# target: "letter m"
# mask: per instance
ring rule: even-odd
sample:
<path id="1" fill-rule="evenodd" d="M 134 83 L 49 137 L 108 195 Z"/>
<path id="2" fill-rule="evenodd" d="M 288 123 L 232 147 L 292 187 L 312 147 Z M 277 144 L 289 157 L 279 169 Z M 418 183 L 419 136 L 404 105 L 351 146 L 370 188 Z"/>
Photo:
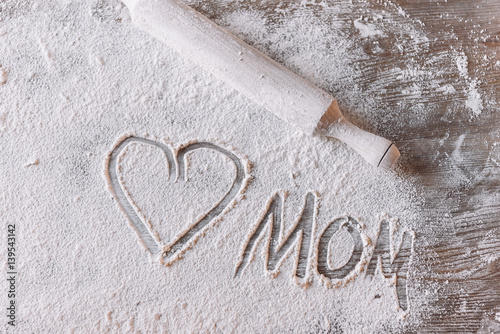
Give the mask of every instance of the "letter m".
<path id="1" fill-rule="evenodd" d="M 389 222 L 385 221 L 381 221 L 380 231 L 373 254 L 367 268 L 366 275 L 374 276 L 378 269 L 385 278 L 393 278 L 396 289 L 396 292 L 400 308 L 405 311 L 408 307 L 407 284 L 409 263 L 412 250 L 413 241 L 415 236 L 412 231 L 404 231 L 402 236 L 400 242 L 393 242 L 390 233 Z"/>
<path id="2" fill-rule="evenodd" d="M 311 244 L 313 240 L 312 235 L 314 231 L 314 227 L 316 212 L 316 195 L 311 193 L 307 193 L 303 208 L 295 225 L 287 236 L 283 239 L 284 231 L 284 221 L 283 200 L 279 194 L 274 195 L 268 203 L 266 211 L 257 223 L 255 228 L 251 234 L 243 251 L 242 258 L 236 269 L 235 277 L 240 276 L 243 270 L 252 259 L 257 247 L 258 241 L 265 232 L 265 227 L 270 224 L 270 236 L 268 240 L 267 249 L 266 270 L 277 273 L 280 266 L 292 249 L 295 244 L 298 244 L 298 253 L 296 264 L 295 276 L 301 279 L 305 278 L 307 272 L 309 255 L 312 250 Z"/>

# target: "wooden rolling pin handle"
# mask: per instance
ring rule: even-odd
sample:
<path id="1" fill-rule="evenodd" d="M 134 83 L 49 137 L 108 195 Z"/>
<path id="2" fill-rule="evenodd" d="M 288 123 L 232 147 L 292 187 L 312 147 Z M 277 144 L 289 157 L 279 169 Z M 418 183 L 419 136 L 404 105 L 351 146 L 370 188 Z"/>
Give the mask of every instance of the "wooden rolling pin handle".
<path id="1" fill-rule="evenodd" d="M 400 153 L 396 146 L 390 141 L 384 138 L 365 131 L 352 124 L 344 118 L 339 109 L 337 102 L 334 100 L 321 119 L 317 129 L 316 134 L 336 138 L 346 143 L 365 159 L 369 163 L 373 166 L 378 168 L 389 169 L 393 168 L 399 158 Z"/>

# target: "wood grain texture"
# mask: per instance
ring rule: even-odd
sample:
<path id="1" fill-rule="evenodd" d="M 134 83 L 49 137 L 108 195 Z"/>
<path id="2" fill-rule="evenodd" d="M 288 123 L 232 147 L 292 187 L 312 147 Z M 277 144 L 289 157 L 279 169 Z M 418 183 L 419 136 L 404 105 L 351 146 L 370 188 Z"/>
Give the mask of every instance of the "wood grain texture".
<path id="1" fill-rule="evenodd" d="M 357 70 L 354 79 L 356 84 L 368 91 L 377 93 L 372 98 L 387 111 L 383 114 L 362 113 L 358 106 L 342 93 L 343 87 L 328 84 L 325 74 L 320 75 L 316 82 L 339 100 L 340 106 L 346 117 L 393 140 L 400 149 L 402 169 L 418 180 L 424 199 L 425 228 L 417 232 L 415 251 L 420 260 L 417 278 L 423 289 L 427 286 L 440 286 L 432 291 L 438 297 L 426 308 L 424 320 L 417 328 L 409 328 L 406 332 L 453 333 L 500 332 L 500 323 L 495 315 L 500 309 L 500 118 L 498 102 L 500 98 L 500 2 L 496 0 L 471 1 L 375 0 L 350 2 L 324 1 L 329 6 L 321 6 L 321 1 L 307 1 L 300 10 L 311 10 L 319 19 L 332 25 L 332 30 L 347 37 L 358 33 L 352 23 L 360 17 L 382 10 L 391 15 L 391 22 L 381 22 L 397 27 L 413 26 L 415 31 L 425 37 L 417 41 L 409 35 L 394 29 L 383 37 L 367 39 L 355 51 L 363 51 L 353 65 Z M 191 1 L 187 3 L 222 25 L 221 18 L 234 11 L 251 10 L 265 13 L 266 23 L 271 26 L 280 22 L 287 11 L 297 10 L 296 3 L 267 0 L 229 2 L 222 1 Z M 467 105 L 471 88 L 477 89 L 481 97 L 482 108 L 474 114 Z M 272 46 L 259 44 L 258 40 L 246 40 L 279 61 L 283 61 L 279 50 L 273 50 Z M 405 79 L 394 68 L 424 70 Z M 449 94 L 438 94 L 436 85 L 430 83 L 438 83 L 440 88 L 451 84 L 455 89 Z M 461 70 L 457 60 L 464 59 L 466 68 Z M 413 90 L 414 84 L 418 85 L 419 91 Z"/>
<path id="2" fill-rule="evenodd" d="M 500 262 L 497 257 L 500 252 L 500 203 L 498 195 L 500 188 L 500 171 L 495 159 L 494 147 L 498 141 L 498 106 L 494 103 L 484 108 L 480 117 L 472 121 L 465 115 L 443 122 L 429 123 L 426 130 L 411 129 L 410 133 L 402 134 L 402 140 L 406 145 L 407 162 L 424 185 L 427 203 L 426 210 L 430 228 L 434 228 L 438 236 L 428 245 L 429 251 L 437 253 L 437 259 L 431 266 L 432 279 L 445 281 L 447 287 L 443 289 L 434 305 L 429 305 L 429 318 L 419 331 L 432 332 L 475 332 L 488 327 L 495 333 L 500 329 L 494 315 L 500 308 Z M 428 30 L 437 35 L 436 46 L 431 49 L 456 47 L 462 49 L 468 58 L 469 76 L 479 78 L 481 90 L 492 96 L 494 102 L 498 101 L 500 72 L 495 65 L 498 60 L 500 4 L 496 1 L 474 2 L 463 1 L 431 5 L 420 2 L 402 2 L 398 3 L 410 15 L 424 22 Z M 457 141 L 464 135 L 467 140 L 460 146 L 462 161 L 450 159 L 457 147 Z M 451 102 L 438 100 L 426 102 L 441 105 L 439 109 L 444 111 Z M 451 31 L 458 37 L 454 40 L 446 40 L 446 31 Z M 438 149 L 441 138 L 448 136 L 442 147 Z M 492 262 L 484 262 L 490 256 Z M 450 182 L 450 178 L 456 178 L 455 182 Z M 430 153 L 439 152 L 437 156 Z"/>

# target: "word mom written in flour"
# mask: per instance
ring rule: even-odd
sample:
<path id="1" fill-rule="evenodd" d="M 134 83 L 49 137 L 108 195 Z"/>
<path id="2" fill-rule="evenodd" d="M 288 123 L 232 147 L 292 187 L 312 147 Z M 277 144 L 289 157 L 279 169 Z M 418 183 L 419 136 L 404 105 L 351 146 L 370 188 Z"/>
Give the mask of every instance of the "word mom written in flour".
<path id="1" fill-rule="evenodd" d="M 208 142 L 192 142 L 182 145 L 175 149 L 164 143 L 141 137 L 128 136 L 121 138 L 110 153 L 106 162 L 106 174 L 109 187 L 120 207 L 125 213 L 141 240 L 151 253 L 163 264 L 169 265 L 181 258 L 212 225 L 221 220 L 223 215 L 241 199 L 249 181 L 249 163 L 230 150 L 219 145 Z M 303 207 L 295 224 L 288 235 L 284 236 L 284 197 L 277 192 L 269 200 L 263 214 L 251 231 L 244 245 L 240 260 L 235 273 L 235 278 L 242 276 L 246 266 L 252 261 L 260 240 L 267 234 L 267 253 L 265 267 L 272 275 L 277 275 L 283 262 L 296 248 L 296 265 L 294 277 L 309 283 L 313 273 L 319 276 L 327 286 L 340 286 L 361 275 L 374 276 L 380 273 L 387 279 L 393 279 L 400 308 L 404 310 L 408 310 L 408 299 L 406 282 L 414 235 L 411 231 L 404 231 L 397 241 L 394 232 L 395 221 L 381 220 L 377 240 L 371 240 L 363 232 L 363 226 L 354 218 L 347 216 L 334 219 L 321 231 L 316 234 L 316 222 L 318 214 L 318 195 L 314 193 L 307 193 Z M 159 150 L 167 163 L 166 178 L 170 185 L 186 184 L 189 180 L 187 176 L 188 165 L 187 157 L 192 151 L 207 150 L 219 153 L 234 165 L 234 176 L 223 196 L 211 203 L 210 209 L 188 224 L 174 238 L 162 240 L 155 226 L 142 214 L 142 210 L 123 182 L 121 160 L 130 145 L 141 145 Z M 349 233 L 353 246 L 349 257 L 340 267 L 332 264 L 331 244 L 339 232 Z"/>
<path id="2" fill-rule="evenodd" d="M 284 212 L 282 195 L 276 194 L 269 201 L 265 212 L 251 232 L 242 253 L 241 260 L 237 266 L 235 277 L 242 275 L 243 270 L 254 257 L 259 241 L 268 229 L 266 268 L 271 274 L 277 274 L 280 266 L 296 245 L 298 245 L 295 274 L 297 278 L 304 279 L 310 267 L 316 267 L 317 272 L 329 286 L 339 286 L 346 283 L 358 275 L 375 276 L 379 271 L 387 279 L 393 279 L 396 287 L 396 291 L 400 308 L 406 311 L 408 307 L 407 282 L 408 267 L 415 234 L 411 231 L 404 231 L 399 242 L 393 240 L 389 220 L 381 220 L 377 240 L 373 241 L 362 234 L 363 227 L 358 221 L 349 216 L 337 218 L 328 224 L 314 244 L 315 221 L 317 214 L 316 195 L 308 193 L 301 213 L 296 223 L 287 236 L 280 239 L 283 234 L 284 224 L 283 220 Z M 351 255 L 347 262 L 339 268 L 333 268 L 329 260 L 329 245 L 335 234 L 343 230 L 350 234 L 354 246 Z"/>

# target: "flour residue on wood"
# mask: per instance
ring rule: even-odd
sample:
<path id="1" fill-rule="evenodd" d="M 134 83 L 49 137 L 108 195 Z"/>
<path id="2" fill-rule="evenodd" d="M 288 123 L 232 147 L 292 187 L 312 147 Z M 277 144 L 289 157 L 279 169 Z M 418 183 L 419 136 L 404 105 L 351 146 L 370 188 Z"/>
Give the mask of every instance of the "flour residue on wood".
<path id="1" fill-rule="evenodd" d="M 7 73 L 6 69 L 5 69 L 0 66 L 0 85 L 2 85 L 6 83 L 7 81 L 8 74 Z"/>
<path id="2" fill-rule="evenodd" d="M 425 189 L 402 166 L 394 173 L 376 171 L 339 141 L 304 136 L 132 25 L 127 7 L 114 0 L 77 2 L 6 2 L 0 11 L 1 97 L 0 105 L 1 155 L 0 183 L 7 185 L 0 198 L 0 220 L 21 223 L 20 245 L 25 245 L 20 259 L 19 332 L 54 332 L 61 328 L 76 332 L 239 332 L 243 333 L 344 332 L 408 332 L 419 330 L 443 289 L 442 277 L 428 281 L 438 254 L 422 252 L 431 238 L 438 238 L 423 215 Z M 394 140 L 403 128 L 420 129 L 437 115 L 442 123 L 461 117 L 471 122 L 480 120 L 495 100 L 479 77 L 484 69 L 469 67 L 467 60 L 478 55 L 457 45 L 439 51 L 429 46 L 436 39 L 419 20 L 391 1 L 375 2 L 361 1 L 361 5 L 308 1 L 284 3 L 225 1 L 210 2 L 190 1 L 192 5 L 273 58 L 335 96 L 349 120 Z M 103 164 L 124 132 L 149 134 L 163 144 L 210 142 L 247 157 L 252 165 L 252 182 L 228 206 L 195 237 L 169 267 L 158 265 L 133 229 L 103 175 Z M 215 152 L 197 151 L 187 156 L 188 177 L 185 183 L 169 182 L 165 157 L 156 148 L 135 143 L 122 153 L 120 175 L 134 210 L 155 234 L 154 243 L 174 239 L 218 202 L 235 180 L 233 163 Z M 456 172 L 473 181 L 476 174 L 463 170 L 461 160 L 470 148 L 469 136 L 443 137 L 443 147 L 430 152 L 447 163 L 456 162 Z M 281 193 L 280 219 L 270 212 L 259 234 L 255 234 L 275 195 Z M 240 276 L 234 275 L 250 240 L 253 246 Z M 429 107 L 444 100 L 455 100 L 447 110 Z M 487 159 L 498 164 L 500 153 L 496 144 Z M 485 252 L 493 235 L 481 239 L 479 252 Z M 298 264 L 306 267 L 305 281 L 296 277 Z M 300 252 L 304 235 L 310 232 L 307 252 Z M 275 240 L 271 240 L 273 218 L 278 223 Z M 304 211 L 308 197 L 315 206 Z M 292 233 L 303 214 L 303 225 Z M 496 259 L 484 258 L 484 266 Z M 495 64 L 494 56 L 484 62 Z M 336 271 L 352 265 L 353 270 Z"/>
<path id="3" fill-rule="evenodd" d="M 227 6 L 235 10 L 217 20 L 223 24 L 227 25 L 242 38 L 283 62 L 289 67 L 339 98 L 342 110 L 352 112 L 352 117 L 360 118 L 381 131 L 398 115 L 390 109 L 398 109 L 395 105 L 404 105 L 405 112 L 411 114 L 410 120 L 416 127 L 427 120 L 429 115 L 437 110 L 429 109 L 429 104 L 424 108 L 423 102 L 437 102 L 453 99 L 457 101 L 456 107 L 448 112 L 457 118 L 465 111 L 473 118 L 481 114 L 485 104 L 494 103 L 495 97 L 480 79 L 482 73 L 468 68 L 468 57 L 485 57 L 481 60 L 486 64 L 494 65 L 496 56 L 479 44 L 473 48 L 466 49 L 458 44 L 450 43 L 447 49 L 435 46 L 440 39 L 456 39 L 456 32 L 444 31 L 439 35 L 430 31 L 420 19 L 414 18 L 393 2 L 385 1 L 380 5 L 367 1 L 361 1 L 365 6 L 343 3 L 306 3 L 301 6 L 285 5 L 274 13 L 263 4 L 261 10 L 242 11 L 228 1 Z M 452 84 L 448 83 L 450 75 L 458 79 Z M 342 15 L 352 16 L 352 21 L 341 19 Z M 293 35 L 294 43 L 282 37 Z M 477 27 L 471 33 L 480 33 Z M 312 60 L 319 56 L 321 60 Z M 320 75 L 329 72 L 328 76 Z"/>

